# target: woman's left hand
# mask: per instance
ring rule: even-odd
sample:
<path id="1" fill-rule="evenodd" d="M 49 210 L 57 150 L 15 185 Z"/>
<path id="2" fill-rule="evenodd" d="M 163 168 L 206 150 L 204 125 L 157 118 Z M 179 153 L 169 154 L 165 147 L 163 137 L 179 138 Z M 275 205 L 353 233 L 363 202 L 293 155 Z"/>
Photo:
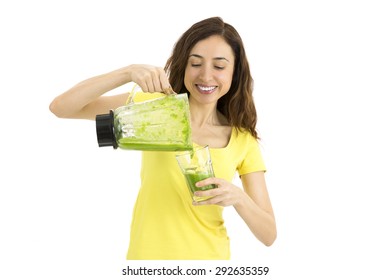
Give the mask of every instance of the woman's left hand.
<path id="1" fill-rule="evenodd" d="M 199 190 L 195 192 L 195 195 L 201 197 L 212 197 L 204 201 L 197 202 L 193 202 L 193 205 L 211 205 L 211 204 L 223 206 L 231 206 L 236 204 L 240 202 L 244 194 L 243 190 L 229 182 L 225 180 L 220 178 L 215 178 L 213 177 L 197 182 L 196 186 L 201 187 L 206 186 L 212 184 L 214 184 L 218 187 L 213 189 L 203 191 Z"/>

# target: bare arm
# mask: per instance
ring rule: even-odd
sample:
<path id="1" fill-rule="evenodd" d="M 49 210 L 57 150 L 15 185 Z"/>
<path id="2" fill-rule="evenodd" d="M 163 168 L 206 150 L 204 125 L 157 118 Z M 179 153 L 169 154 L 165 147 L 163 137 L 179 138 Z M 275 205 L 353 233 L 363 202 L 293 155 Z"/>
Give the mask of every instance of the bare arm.
<path id="1" fill-rule="evenodd" d="M 51 103 L 49 108 L 52 113 L 61 118 L 94 119 L 97 114 L 107 113 L 110 109 L 114 109 L 124 104 L 127 98 L 127 94 L 122 94 L 110 96 L 101 96 L 111 90 L 130 82 L 134 82 L 141 86 L 142 90 L 146 92 L 160 92 L 170 87 L 167 76 L 162 68 L 146 65 L 131 65 L 97 76 L 90 78 L 79 83 L 54 99 Z"/>
<path id="2" fill-rule="evenodd" d="M 234 206 L 236 210 L 246 223 L 255 236 L 266 245 L 268 246 L 272 245 L 276 238 L 277 232 L 275 218 L 266 185 L 264 176 L 264 172 L 255 172 L 240 176 L 243 183 L 244 191 L 245 191 L 241 199 Z"/>
<path id="3" fill-rule="evenodd" d="M 272 245 L 276 238 L 277 233 L 276 224 L 272 207 L 268 193 L 264 176 L 264 172 L 254 172 L 241 176 L 244 190 L 220 178 L 209 178 L 197 183 L 198 188 L 199 187 L 211 184 L 217 184 L 219 188 L 205 191 L 198 191 L 195 195 L 202 196 L 215 196 L 212 198 L 204 201 L 193 203 L 196 205 L 201 205 L 214 204 L 224 206 L 228 206 L 233 205 L 238 213 L 248 226 L 257 239 L 267 246 Z"/>

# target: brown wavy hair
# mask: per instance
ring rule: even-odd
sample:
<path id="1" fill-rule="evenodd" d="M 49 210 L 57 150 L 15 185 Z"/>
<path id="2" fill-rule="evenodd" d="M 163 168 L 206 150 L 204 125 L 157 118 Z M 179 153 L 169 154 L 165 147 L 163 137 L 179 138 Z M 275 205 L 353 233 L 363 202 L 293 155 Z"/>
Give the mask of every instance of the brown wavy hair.
<path id="1" fill-rule="evenodd" d="M 175 92 L 181 93 L 188 92 L 184 84 L 184 75 L 190 52 L 197 43 L 213 35 L 219 35 L 229 44 L 234 53 L 235 59 L 233 77 L 231 86 L 228 92 L 218 100 L 217 108 L 227 119 L 230 125 L 239 129 L 247 129 L 255 138 L 259 138 L 256 130 L 257 116 L 253 98 L 253 80 L 250 71 L 249 63 L 247 59 L 242 39 L 236 29 L 231 25 L 225 22 L 219 17 L 212 17 L 198 22 L 191 26 L 179 39 L 174 46 L 171 56 L 167 61 L 164 69 L 167 73 L 172 87 Z"/>

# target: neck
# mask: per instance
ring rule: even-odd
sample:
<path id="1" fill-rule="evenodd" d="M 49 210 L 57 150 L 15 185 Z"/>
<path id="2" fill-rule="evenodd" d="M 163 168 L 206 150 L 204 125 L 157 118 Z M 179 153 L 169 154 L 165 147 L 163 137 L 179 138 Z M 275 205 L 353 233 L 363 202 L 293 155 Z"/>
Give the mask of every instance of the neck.
<path id="1" fill-rule="evenodd" d="M 202 104 L 202 105 L 190 101 L 190 105 L 191 121 L 192 125 L 193 125 L 200 128 L 209 125 L 219 125 L 221 124 L 218 111 L 217 110 L 217 104 L 210 104 L 206 105 Z"/>

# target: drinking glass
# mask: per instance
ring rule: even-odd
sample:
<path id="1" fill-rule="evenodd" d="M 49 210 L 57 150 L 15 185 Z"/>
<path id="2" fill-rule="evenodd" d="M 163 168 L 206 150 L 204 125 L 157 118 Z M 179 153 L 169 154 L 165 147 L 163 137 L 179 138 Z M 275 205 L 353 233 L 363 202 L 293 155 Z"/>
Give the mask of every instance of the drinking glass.
<path id="1" fill-rule="evenodd" d="M 212 189 L 218 187 L 214 184 L 212 184 L 201 187 L 197 187 L 194 185 L 198 182 L 207 178 L 214 177 L 214 174 L 210 152 L 208 146 L 204 146 L 199 148 L 195 148 L 191 151 L 187 151 L 176 155 L 176 158 L 180 168 L 185 178 L 193 200 L 196 201 L 201 201 L 211 198 L 209 197 L 201 197 L 194 195 L 195 191 Z"/>

